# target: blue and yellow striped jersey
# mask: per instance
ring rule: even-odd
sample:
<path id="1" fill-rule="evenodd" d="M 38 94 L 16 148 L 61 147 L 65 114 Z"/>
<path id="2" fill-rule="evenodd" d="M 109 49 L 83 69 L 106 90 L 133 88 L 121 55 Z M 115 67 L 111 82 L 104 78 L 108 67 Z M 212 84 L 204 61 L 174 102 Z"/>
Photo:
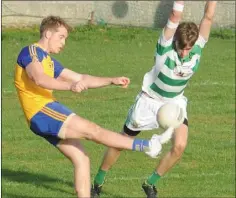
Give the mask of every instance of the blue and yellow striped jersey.
<path id="1" fill-rule="evenodd" d="M 63 69 L 63 66 L 57 61 L 54 58 L 50 57 L 48 53 L 36 43 L 31 45 L 24 47 L 19 54 L 17 59 L 17 63 L 15 69 L 15 77 L 14 81 L 19 99 L 28 123 L 32 117 L 48 103 L 55 101 L 55 99 L 52 94 L 52 90 L 45 89 L 35 84 L 28 76 L 25 69 L 29 63 L 31 63 L 34 59 L 38 59 L 38 61 L 42 63 L 43 69 L 45 74 L 51 77 L 56 78 L 59 76 Z"/>

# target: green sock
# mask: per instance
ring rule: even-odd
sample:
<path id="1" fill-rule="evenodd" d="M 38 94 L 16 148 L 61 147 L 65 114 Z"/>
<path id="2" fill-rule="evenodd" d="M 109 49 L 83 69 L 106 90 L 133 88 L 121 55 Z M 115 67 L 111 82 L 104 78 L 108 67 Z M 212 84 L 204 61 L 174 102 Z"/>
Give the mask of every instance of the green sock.
<path id="1" fill-rule="evenodd" d="M 155 185 L 155 184 L 161 177 L 158 173 L 154 172 L 151 176 L 148 177 L 147 182 L 147 183 L 151 185 Z"/>
<path id="2" fill-rule="evenodd" d="M 105 171 L 100 168 L 96 176 L 95 175 L 94 183 L 100 185 L 102 185 L 104 182 L 107 171 Z"/>

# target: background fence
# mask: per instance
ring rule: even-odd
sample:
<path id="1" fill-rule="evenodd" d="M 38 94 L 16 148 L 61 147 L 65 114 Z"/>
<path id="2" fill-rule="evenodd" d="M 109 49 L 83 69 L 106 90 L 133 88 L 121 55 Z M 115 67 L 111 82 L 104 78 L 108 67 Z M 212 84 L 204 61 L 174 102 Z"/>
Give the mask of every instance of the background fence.
<path id="1" fill-rule="evenodd" d="M 162 27 L 166 22 L 170 11 L 172 7 L 173 1 L 43 1 L 39 2 L 29 1 L 2 1 L 2 23 L 3 27 L 10 26 L 27 26 L 37 24 L 39 24 L 42 18 L 49 15 L 58 15 L 66 19 L 70 24 L 74 26 L 88 23 L 89 20 L 93 19 L 95 23 L 103 23 L 119 25 L 139 26 L 146 27 Z M 219 1 L 217 7 L 216 13 L 214 21 L 214 26 L 221 27 L 235 27 L 235 1 Z M 198 24 L 203 16 L 205 1 L 186 1 L 183 20 L 192 21 Z"/>

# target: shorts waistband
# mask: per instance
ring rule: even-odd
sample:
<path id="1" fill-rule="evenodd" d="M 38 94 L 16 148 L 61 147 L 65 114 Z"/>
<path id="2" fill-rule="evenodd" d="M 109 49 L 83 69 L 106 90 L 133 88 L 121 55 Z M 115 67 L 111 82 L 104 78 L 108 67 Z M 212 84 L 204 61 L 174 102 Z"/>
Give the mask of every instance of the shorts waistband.
<path id="1" fill-rule="evenodd" d="M 144 91 L 141 91 L 141 95 L 144 95 L 150 98 L 155 100 L 155 98 L 151 97 L 149 94 Z"/>

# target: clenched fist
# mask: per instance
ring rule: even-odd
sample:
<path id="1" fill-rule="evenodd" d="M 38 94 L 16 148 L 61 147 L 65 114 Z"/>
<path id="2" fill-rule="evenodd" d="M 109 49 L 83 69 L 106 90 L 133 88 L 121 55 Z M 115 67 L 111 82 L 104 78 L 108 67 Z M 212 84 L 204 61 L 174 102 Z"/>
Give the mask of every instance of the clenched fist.
<path id="1" fill-rule="evenodd" d="M 124 88 L 127 88 L 130 82 L 130 79 L 126 77 L 116 77 L 112 79 L 112 83 L 116 85 L 121 85 L 123 89 Z"/>
<path id="2" fill-rule="evenodd" d="M 71 91 L 79 93 L 83 91 L 88 89 L 87 85 L 82 81 L 78 81 L 74 83 L 71 85 Z"/>

